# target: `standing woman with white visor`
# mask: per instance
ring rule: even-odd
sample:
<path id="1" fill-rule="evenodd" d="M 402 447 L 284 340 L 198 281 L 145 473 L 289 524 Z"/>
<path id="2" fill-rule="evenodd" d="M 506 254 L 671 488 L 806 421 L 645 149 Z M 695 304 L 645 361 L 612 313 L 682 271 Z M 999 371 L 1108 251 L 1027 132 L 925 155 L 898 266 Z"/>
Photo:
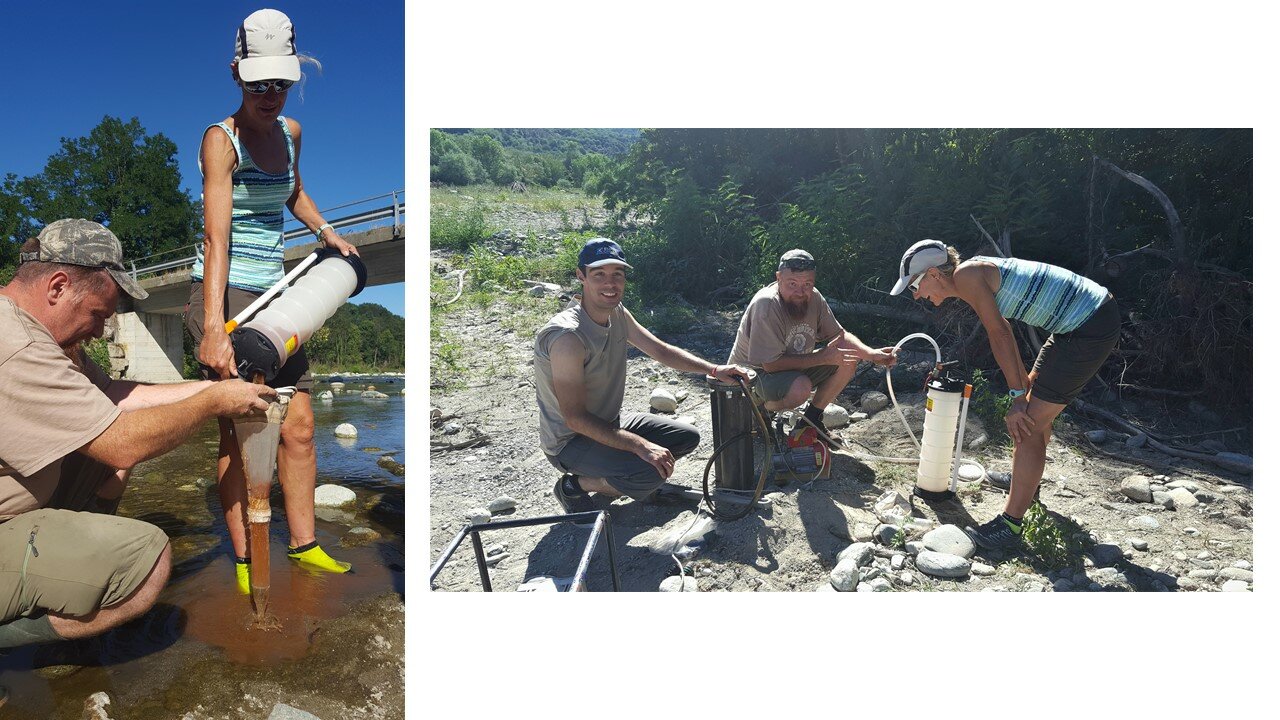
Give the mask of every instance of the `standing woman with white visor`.
<path id="1" fill-rule="evenodd" d="M 320 63 L 296 53 L 294 25 L 285 14 L 265 8 L 248 16 L 237 30 L 230 72 L 241 94 L 241 106 L 228 118 L 205 129 L 199 155 L 203 175 L 204 241 L 195 265 L 185 324 L 195 343 L 202 373 L 214 379 L 236 375 L 236 362 L 225 324 L 283 277 L 283 212 L 285 208 L 315 234 L 320 244 L 340 251 L 345 256 L 357 251 L 327 224 L 304 189 L 298 166 L 303 141 L 300 123 L 281 114 L 292 85 L 301 79 L 301 61 Z M 333 559 L 316 543 L 314 507 L 316 461 L 311 393 L 313 384 L 304 347 L 289 358 L 269 385 L 298 387 L 281 430 L 278 467 L 290 537 L 288 556 L 301 564 L 324 571 L 346 573 L 351 565 Z M 220 498 L 236 560 L 237 583 L 241 593 L 249 592 L 248 541 L 246 537 L 247 488 L 231 422 L 219 420 L 220 439 L 217 469 Z"/>
<path id="2" fill-rule="evenodd" d="M 900 261 L 900 277 L 890 294 L 897 295 L 910 287 L 915 299 L 927 299 L 937 306 L 949 298 L 959 298 L 975 310 L 987 333 L 991 350 L 1005 378 L 1012 401 L 1005 421 L 1015 445 L 1009 493 L 1003 514 L 968 532 L 982 548 L 1017 548 L 1021 542 L 1022 518 L 1033 502 L 1043 472 L 1054 419 L 1078 396 L 1118 343 L 1121 318 L 1116 301 L 1108 290 L 1089 279 L 1050 264 L 1019 259 L 977 256 L 962 262 L 956 249 L 935 240 L 922 240 L 909 248 Z M 1031 373 L 1026 372 L 1008 317 L 1051 332 L 1036 358 Z"/>

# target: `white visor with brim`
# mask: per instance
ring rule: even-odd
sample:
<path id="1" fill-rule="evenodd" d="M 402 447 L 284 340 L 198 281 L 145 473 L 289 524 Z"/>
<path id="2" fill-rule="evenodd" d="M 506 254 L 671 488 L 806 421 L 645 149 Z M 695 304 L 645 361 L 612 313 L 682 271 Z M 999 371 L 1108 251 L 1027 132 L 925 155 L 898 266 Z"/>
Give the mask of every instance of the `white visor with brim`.
<path id="1" fill-rule="evenodd" d="M 237 68 L 240 79 L 245 82 L 253 82 L 265 80 L 288 80 L 296 83 L 301 77 L 299 61 L 295 55 L 285 55 L 281 56 L 262 56 L 242 58 L 238 61 Z"/>
<path id="2" fill-rule="evenodd" d="M 913 275 L 906 275 L 899 279 L 890 292 L 890 295 L 895 296 L 902 293 L 908 285 Z"/>
<path id="3" fill-rule="evenodd" d="M 938 241 L 926 239 L 913 244 L 904 254 L 900 263 L 900 270 L 901 276 L 891 291 L 889 295 L 897 295 L 903 292 L 910 282 L 911 278 L 933 267 L 938 267 L 947 263 L 949 257 L 945 245 Z"/>

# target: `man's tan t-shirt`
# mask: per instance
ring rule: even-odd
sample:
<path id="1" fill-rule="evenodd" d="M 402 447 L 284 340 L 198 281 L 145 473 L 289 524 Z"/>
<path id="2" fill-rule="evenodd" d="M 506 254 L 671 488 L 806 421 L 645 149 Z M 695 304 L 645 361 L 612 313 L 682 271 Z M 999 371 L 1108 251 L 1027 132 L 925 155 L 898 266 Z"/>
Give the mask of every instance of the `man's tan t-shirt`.
<path id="1" fill-rule="evenodd" d="M 9 297 L 0 296 L 0 521 L 46 506 L 57 487 L 64 458 L 101 434 L 122 412 L 102 391 L 108 378 L 82 355 L 86 370 L 80 371 L 47 330 L 33 316 L 17 307 Z"/>
<path id="2" fill-rule="evenodd" d="M 543 452 L 554 457 L 577 435 L 565 422 L 555 395 L 551 368 L 550 351 L 556 340 L 566 333 L 576 334 L 586 349 L 583 371 L 586 411 L 606 422 L 617 422 L 620 416 L 625 390 L 625 375 L 629 332 L 634 320 L 620 303 L 612 312 L 607 327 L 596 324 L 581 305 L 570 306 L 553 317 L 535 336 L 534 345 L 535 386 L 540 418 L 540 440 Z"/>
<path id="3" fill-rule="evenodd" d="M 830 341 L 842 333 L 843 329 L 835 318 L 825 298 L 814 288 L 804 319 L 795 319 L 789 315 L 779 295 L 776 282 L 763 288 L 754 295 L 743 315 L 728 362 L 761 369 L 765 363 L 772 362 L 785 355 L 805 354 L 814 351 L 817 342 Z"/>

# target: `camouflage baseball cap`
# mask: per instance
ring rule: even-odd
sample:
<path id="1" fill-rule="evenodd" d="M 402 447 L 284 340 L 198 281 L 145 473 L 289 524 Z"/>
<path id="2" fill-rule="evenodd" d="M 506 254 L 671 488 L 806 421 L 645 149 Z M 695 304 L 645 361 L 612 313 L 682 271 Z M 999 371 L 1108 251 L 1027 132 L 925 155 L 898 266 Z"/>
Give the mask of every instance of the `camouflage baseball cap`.
<path id="1" fill-rule="evenodd" d="M 121 289 L 134 298 L 140 300 L 147 298 L 149 294 L 126 272 L 122 263 L 123 253 L 118 239 L 109 229 L 98 223 L 82 219 L 62 219 L 49 224 L 38 234 L 39 252 L 21 253 L 20 262 L 39 261 L 106 269 Z"/>

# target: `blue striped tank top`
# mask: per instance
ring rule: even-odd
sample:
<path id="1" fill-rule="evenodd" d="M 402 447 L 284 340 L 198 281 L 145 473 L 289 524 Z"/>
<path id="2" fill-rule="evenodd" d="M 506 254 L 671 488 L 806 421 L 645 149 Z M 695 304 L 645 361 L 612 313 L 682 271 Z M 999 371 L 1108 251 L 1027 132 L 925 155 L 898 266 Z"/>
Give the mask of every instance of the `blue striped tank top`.
<path id="1" fill-rule="evenodd" d="M 239 162 L 232 175 L 232 203 L 229 250 L 228 286 L 256 293 L 263 293 L 283 277 L 283 231 L 285 203 L 292 193 L 295 185 L 295 152 L 293 140 L 285 117 L 278 118 L 288 152 L 288 170 L 283 174 L 268 174 L 259 168 L 231 129 L 223 122 L 207 127 L 220 127 L 230 138 Z M 202 280 L 204 268 L 204 247 L 199 245 L 192 276 L 193 280 Z"/>
<path id="2" fill-rule="evenodd" d="M 1001 277 L 1001 287 L 994 297 L 1001 315 L 1056 333 L 1070 332 L 1088 320 L 1107 298 L 1109 290 L 1089 279 L 1054 265 L 1014 258 L 976 256 L 970 259 L 989 262 L 997 266 Z"/>

